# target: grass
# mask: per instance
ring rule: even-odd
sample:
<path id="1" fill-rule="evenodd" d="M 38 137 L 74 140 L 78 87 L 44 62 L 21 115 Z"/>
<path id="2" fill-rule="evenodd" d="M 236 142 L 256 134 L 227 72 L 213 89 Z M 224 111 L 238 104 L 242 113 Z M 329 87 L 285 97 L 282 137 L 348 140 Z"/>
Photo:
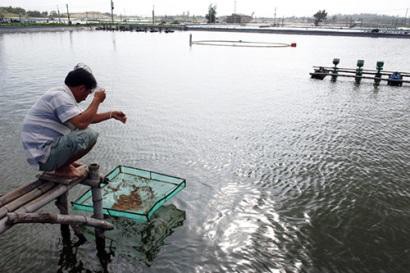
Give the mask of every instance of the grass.
<path id="1" fill-rule="evenodd" d="M 83 25 L 78 25 L 74 24 L 72 25 L 57 23 L 20 23 L 15 22 L 11 23 L 0 23 L 0 27 L 84 27 L 91 26 L 91 24 Z"/>

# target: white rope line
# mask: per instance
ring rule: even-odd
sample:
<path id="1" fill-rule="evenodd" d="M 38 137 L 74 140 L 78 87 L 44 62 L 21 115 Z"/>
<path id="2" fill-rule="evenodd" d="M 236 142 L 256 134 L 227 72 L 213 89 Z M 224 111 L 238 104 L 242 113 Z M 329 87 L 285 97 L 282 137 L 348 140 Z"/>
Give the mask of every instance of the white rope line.
<path id="1" fill-rule="evenodd" d="M 292 44 L 282 43 L 262 42 L 254 42 L 238 40 L 237 41 L 229 40 L 201 40 L 197 41 L 192 41 L 192 44 L 202 45 L 221 46 L 242 47 L 263 47 L 267 48 L 286 47 L 290 47 L 291 45 Z"/>

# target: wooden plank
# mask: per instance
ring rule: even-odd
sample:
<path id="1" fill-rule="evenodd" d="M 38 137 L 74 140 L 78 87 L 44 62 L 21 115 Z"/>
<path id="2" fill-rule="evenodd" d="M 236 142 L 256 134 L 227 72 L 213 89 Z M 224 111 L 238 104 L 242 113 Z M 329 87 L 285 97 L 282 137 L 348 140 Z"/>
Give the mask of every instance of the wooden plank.
<path id="1" fill-rule="evenodd" d="M 55 199 L 82 181 L 83 178 L 78 178 L 68 185 L 59 184 L 54 187 L 50 190 L 37 198 L 22 206 L 13 212 L 22 213 L 31 213 L 36 211 Z M 13 225 L 7 222 L 8 217 L 3 217 L 0 221 L 0 234 L 9 229 Z"/>
<path id="2" fill-rule="evenodd" d="M 79 177 L 75 177 L 69 178 L 67 177 L 57 176 L 54 174 L 46 172 L 36 176 L 38 179 L 44 181 L 51 182 L 64 185 L 69 185 L 73 183 L 76 183 L 76 181 L 81 180 L 81 181 L 86 179 L 88 175 L 88 172 L 86 172 L 83 176 Z"/>
<path id="3" fill-rule="evenodd" d="M 42 184 L 42 182 L 38 180 L 35 181 L 25 185 L 23 185 L 14 190 L 10 192 L 6 193 L 0 197 L 0 207 L 14 200 L 31 191 Z"/>
<path id="4" fill-rule="evenodd" d="M 9 212 L 11 212 L 17 209 L 31 201 L 37 198 L 54 187 L 55 187 L 55 184 L 53 183 L 46 182 L 46 183 L 42 181 L 40 186 L 39 186 L 31 191 L 20 197 L 5 205 L 0 208 L 0 219 L 4 217 Z"/>
<path id="5" fill-rule="evenodd" d="M 105 230 L 111 230 L 114 228 L 112 224 L 106 221 L 80 215 L 66 215 L 47 213 L 17 213 L 13 212 L 7 214 L 9 224 L 13 225 L 19 223 L 48 223 L 52 224 L 73 225 L 83 224 Z"/>

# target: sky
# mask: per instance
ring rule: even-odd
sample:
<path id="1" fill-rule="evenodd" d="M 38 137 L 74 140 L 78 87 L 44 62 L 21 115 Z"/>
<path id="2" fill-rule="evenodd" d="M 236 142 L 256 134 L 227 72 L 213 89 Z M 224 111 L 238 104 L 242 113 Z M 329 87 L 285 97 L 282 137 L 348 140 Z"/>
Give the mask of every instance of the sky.
<path id="1" fill-rule="evenodd" d="M 410 6 L 410 1 L 406 0 L 395 0 L 393 3 L 385 0 L 291 0 L 280 0 L 276 1 L 268 0 L 173 0 L 114 0 L 114 14 L 131 15 L 150 16 L 153 6 L 155 6 L 155 14 L 160 15 L 175 15 L 189 12 L 190 15 L 205 15 L 210 4 L 216 4 L 217 8 L 217 15 L 227 15 L 233 13 L 236 5 L 236 12 L 251 15 L 253 12 L 255 17 L 273 17 L 276 9 L 276 17 L 303 16 L 312 16 L 316 11 L 325 9 L 329 15 L 336 14 L 351 14 L 364 13 L 383 14 L 404 17 L 406 16 L 406 11 Z M 70 12 L 78 12 L 93 11 L 110 12 L 110 0 L 4 0 L 0 0 L 0 6 L 6 6 L 21 7 L 28 10 L 50 11 L 59 8 L 62 12 L 68 3 Z M 410 17 L 410 10 L 407 16 Z"/>

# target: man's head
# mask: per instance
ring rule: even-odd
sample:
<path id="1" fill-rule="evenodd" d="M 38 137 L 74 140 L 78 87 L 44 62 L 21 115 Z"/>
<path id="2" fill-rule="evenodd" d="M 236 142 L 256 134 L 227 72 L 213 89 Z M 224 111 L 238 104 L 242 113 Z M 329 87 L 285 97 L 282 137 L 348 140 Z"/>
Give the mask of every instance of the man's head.
<path id="1" fill-rule="evenodd" d="M 73 70 L 69 72 L 65 79 L 65 84 L 69 87 L 73 94 L 77 102 L 80 102 L 86 99 L 87 97 L 97 85 L 97 83 L 89 68 L 85 67 L 80 67 L 78 64 Z"/>

